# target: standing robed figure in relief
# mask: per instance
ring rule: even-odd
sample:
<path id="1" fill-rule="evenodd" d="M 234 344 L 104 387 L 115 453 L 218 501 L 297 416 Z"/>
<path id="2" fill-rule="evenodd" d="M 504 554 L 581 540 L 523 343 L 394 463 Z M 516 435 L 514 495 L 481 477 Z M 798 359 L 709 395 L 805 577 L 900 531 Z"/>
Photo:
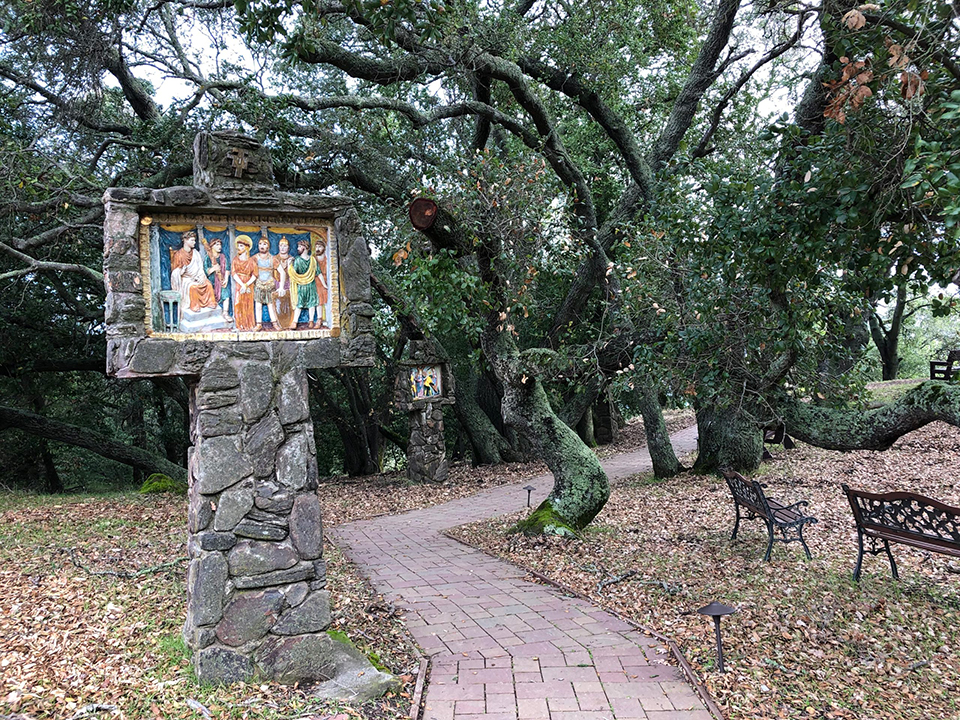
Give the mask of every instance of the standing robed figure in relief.
<path id="1" fill-rule="evenodd" d="M 301 310 L 308 309 L 308 328 L 315 329 L 318 301 L 318 296 L 315 282 L 318 274 L 316 260 L 311 254 L 310 240 L 303 239 L 298 242 L 298 255 L 289 265 L 289 270 L 291 293 L 291 302 L 294 309 L 292 315 L 290 329 L 296 329 Z"/>
<path id="2" fill-rule="evenodd" d="M 255 309 L 253 287 L 258 275 L 258 268 L 256 260 L 249 255 L 252 245 L 252 239 L 246 235 L 240 235 L 236 237 L 237 255 L 232 262 L 232 276 L 234 291 L 234 316 L 236 329 L 240 331 L 247 331 L 256 329 Z"/>
<path id="3" fill-rule="evenodd" d="M 289 269 L 293 259 L 289 251 L 289 242 L 285 235 L 280 237 L 278 254 L 273 259 L 273 263 L 276 285 L 277 320 L 281 329 L 290 328 L 292 319 L 294 329 L 296 320 L 293 316 L 293 308 L 291 302 L 291 283 L 289 273 Z"/>
<path id="4" fill-rule="evenodd" d="M 212 285 L 215 299 L 221 310 L 224 320 L 229 321 L 229 293 L 230 277 L 227 267 L 227 260 L 222 251 L 222 240 L 216 238 L 209 243 L 203 242 L 206 253 L 204 260 L 204 269 Z"/>

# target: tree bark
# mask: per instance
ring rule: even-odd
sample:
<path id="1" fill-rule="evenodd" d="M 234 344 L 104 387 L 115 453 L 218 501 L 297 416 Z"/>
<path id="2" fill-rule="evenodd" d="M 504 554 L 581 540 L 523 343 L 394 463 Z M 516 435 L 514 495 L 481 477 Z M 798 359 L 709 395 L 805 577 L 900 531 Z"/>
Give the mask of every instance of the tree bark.
<path id="1" fill-rule="evenodd" d="M 15 428 L 39 437 L 87 449 L 102 457 L 129 465 L 146 473 L 163 473 L 174 479 L 187 482 L 186 468 L 173 464 L 164 458 L 145 450 L 116 441 L 106 436 L 81 427 L 8 406 L 0 406 L 0 430 Z"/>
<path id="2" fill-rule="evenodd" d="M 885 327 L 875 310 L 870 316 L 869 325 L 872 338 L 881 358 L 882 370 L 882 380 L 886 381 L 896 379 L 899 372 L 900 359 L 899 354 L 899 343 L 907 300 L 907 290 L 906 283 L 898 284 L 896 303 L 890 319 L 889 327 Z"/>
<path id="3" fill-rule="evenodd" d="M 555 413 L 539 380 L 524 373 L 516 345 L 508 333 L 496 330 L 494 321 L 482 335 L 483 350 L 504 386 L 503 411 L 505 421 L 527 437 L 536 448 L 554 476 L 554 487 L 545 501 L 526 519 L 517 524 L 517 529 L 528 534 L 542 533 L 575 536 L 599 513 L 609 497 L 610 492 L 608 479 L 597 457 Z"/>
<path id="4" fill-rule="evenodd" d="M 905 393 L 894 402 L 880 408 L 866 411 L 821 407 L 792 398 L 785 398 L 780 401 L 778 408 L 791 436 L 818 447 L 835 450 L 887 450 L 902 436 L 931 422 L 939 420 L 960 427 L 960 385 L 941 381 L 926 381 Z"/>
<path id="5" fill-rule="evenodd" d="M 721 468 L 729 468 L 734 470 L 747 472 L 756 469 L 761 462 L 763 450 L 763 433 L 756 420 L 740 406 L 732 405 L 724 407 L 714 404 L 697 407 L 698 445 L 698 457 L 693 469 L 697 473 L 709 473 Z"/>
<path id="6" fill-rule="evenodd" d="M 43 489 L 46 494 L 62 494 L 65 490 L 62 479 L 57 470 L 53 455 L 46 440 L 39 439 L 39 454 L 44 473 L 44 480 Z M 22 376 L 21 381 L 22 387 L 33 407 L 35 413 L 41 415 L 46 405 L 46 400 L 36 383 L 34 377 L 28 373 Z"/>
<path id="7" fill-rule="evenodd" d="M 639 408 L 643 418 L 645 434 L 655 476 L 662 479 L 675 476 L 684 469 L 675 454 L 663 416 L 662 408 L 659 402 L 657 389 L 651 383 L 640 383 L 637 388 L 638 392 Z"/>
<path id="8" fill-rule="evenodd" d="M 486 413 L 479 405 L 476 398 L 478 379 L 473 369 L 454 362 L 453 366 L 457 387 L 457 398 L 453 408 L 471 448 L 474 466 L 481 465 L 493 465 L 505 462 L 519 462 L 523 457 L 513 449 L 508 442 L 499 432 Z"/>

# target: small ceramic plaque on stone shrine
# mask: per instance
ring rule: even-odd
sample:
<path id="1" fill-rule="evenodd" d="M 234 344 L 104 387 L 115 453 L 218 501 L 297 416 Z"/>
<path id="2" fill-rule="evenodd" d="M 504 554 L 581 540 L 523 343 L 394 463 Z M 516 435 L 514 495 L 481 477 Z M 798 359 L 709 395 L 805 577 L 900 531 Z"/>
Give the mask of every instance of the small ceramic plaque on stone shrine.
<path id="1" fill-rule="evenodd" d="M 357 698 L 380 693 L 394 681 L 373 668 L 361 653 L 329 636 L 330 607 L 323 556 L 315 442 L 308 401 L 307 369 L 373 365 L 370 293 L 370 256 L 350 199 L 287 194 L 274 188 L 269 154 L 254 139 L 235 133 L 199 134 L 195 142 L 194 185 L 162 189 L 114 188 L 107 190 L 104 257 L 109 374 L 125 378 L 183 376 L 190 389 L 187 615 L 183 633 L 201 681 L 228 682 L 261 678 L 287 682 L 319 682 L 316 694 Z"/>

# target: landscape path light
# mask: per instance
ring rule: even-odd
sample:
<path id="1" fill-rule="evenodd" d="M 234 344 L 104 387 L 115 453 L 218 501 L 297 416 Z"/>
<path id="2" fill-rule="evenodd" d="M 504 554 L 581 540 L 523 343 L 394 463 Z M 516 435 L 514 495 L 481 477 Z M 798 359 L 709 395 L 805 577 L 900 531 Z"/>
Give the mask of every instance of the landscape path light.
<path id="1" fill-rule="evenodd" d="M 526 485 L 523 489 L 527 491 L 528 495 L 527 502 L 527 507 L 530 508 L 531 506 L 531 497 L 532 491 L 536 488 L 531 485 Z"/>
<path id="2" fill-rule="evenodd" d="M 716 638 L 718 662 L 718 668 L 720 672 L 725 672 L 720 627 L 720 618 L 725 615 L 736 613 L 736 609 L 714 601 L 708 605 L 698 610 L 699 614 L 712 617 L 714 622 Z"/>

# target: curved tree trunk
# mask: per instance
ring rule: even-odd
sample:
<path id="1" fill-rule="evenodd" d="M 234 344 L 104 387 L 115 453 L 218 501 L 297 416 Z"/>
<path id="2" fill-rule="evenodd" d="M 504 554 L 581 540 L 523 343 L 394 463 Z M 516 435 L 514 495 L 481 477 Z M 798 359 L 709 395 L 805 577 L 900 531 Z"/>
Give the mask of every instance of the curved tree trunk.
<path id="1" fill-rule="evenodd" d="M 522 458 L 499 432 L 487 414 L 477 402 L 478 377 L 472 368 L 455 362 L 453 366 L 457 387 L 457 399 L 452 407 L 469 442 L 472 453 L 474 466 L 481 465 L 493 465 L 505 462 L 520 462 Z"/>
<path id="2" fill-rule="evenodd" d="M 536 447 L 554 476 L 554 487 L 545 501 L 525 520 L 518 523 L 518 529 L 529 534 L 547 533 L 574 536 L 597 515 L 608 499 L 610 491 L 607 477 L 597 457 L 569 427 L 555 413 L 539 380 L 524 373 L 516 346 L 509 334 L 489 328 L 482 336 L 483 349 L 504 387 L 503 409 L 505 421 L 514 427 Z"/>
<path id="3" fill-rule="evenodd" d="M 875 450 L 887 450 L 900 437 L 931 422 L 939 420 L 960 427 L 960 385 L 941 381 L 926 381 L 905 393 L 892 403 L 876 409 L 863 411 L 827 408 L 789 398 L 782 399 L 777 407 L 792 436 L 817 447 L 841 451 L 862 449 Z"/>
<path id="4" fill-rule="evenodd" d="M 8 406 L 0 406 L 0 430 L 14 427 L 22 431 L 44 438 L 87 449 L 105 458 L 129 465 L 142 471 L 147 474 L 162 473 L 183 482 L 187 482 L 186 469 L 148 451 L 116 441 L 108 437 L 81 427 Z"/>
<path id="5" fill-rule="evenodd" d="M 696 413 L 699 438 L 698 443 L 698 457 L 693 469 L 699 473 L 712 472 L 720 468 L 728 468 L 739 471 L 750 471 L 756 469 L 761 462 L 763 450 L 763 434 L 755 419 L 738 406 L 719 407 L 715 404 L 698 407 Z"/>
<path id="6" fill-rule="evenodd" d="M 657 389 L 651 384 L 647 383 L 640 383 L 637 388 L 639 407 L 643 420 L 648 449 L 656 478 L 666 478 L 674 476 L 684 469 L 676 457 L 663 416 L 662 408 L 659 402 Z"/>

